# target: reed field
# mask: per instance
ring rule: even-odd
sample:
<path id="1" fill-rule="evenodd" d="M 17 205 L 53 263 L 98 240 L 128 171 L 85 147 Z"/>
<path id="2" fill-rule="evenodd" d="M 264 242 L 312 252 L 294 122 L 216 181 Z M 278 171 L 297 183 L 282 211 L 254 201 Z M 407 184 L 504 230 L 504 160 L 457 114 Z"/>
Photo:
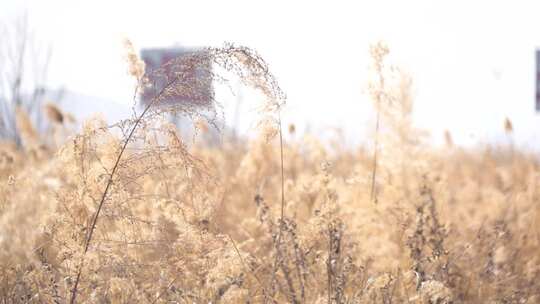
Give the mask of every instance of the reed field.
<path id="1" fill-rule="evenodd" d="M 366 86 L 374 109 L 374 124 L 363 146 L 351 147 L 338 138 L 331 141 L 319 139 L 316 134 L 297 134 L 295 124 L 283 123 L 281 112 L 287 105 L 287 98 L 262 57 L 249 48 L 229 45 L 173 60 L 157 71 L 147 71 L 130 44 L 126 43 L 129 71 L 137 82 L 135 96 L 145 89 L 153 94 L 152 100 L 130 119 L 110 125 L 98 116 L 88 118 L 79 132 L 67 127 L 72 118 L 50 103 L 43 110 L 51 125 L 46 134 L 37 132 L 27 113 L 20 109 L 16 114 L 21 143 L 0 143 L 0 303 L 461 303 L 540 303 L 540 165 L 538 155 L 518 149 L 511 144 L 465 148 L 453 144 L 451 130 L 445 134 L 446 144 L 440 148 L 429 143 L 426 132 L 415 127 L 412 118 L 414 95 L 411 91 L 414 77 L 387 62 L 388 47 L 380 43 L 370 48 L 372 81 Z M 217 97 L 204 103 L 160 104 L 178 94 L 196 94 L 196 88 L 187 87 L 183 70 L 209 60 L 219 68 L 202 73 L 208 80 L 226 82 L 230 74 L 261 93 L 256 133 L 244 138 L 229 137 L 221 124 Z M 179 115 L 192 122 L 195 130 L 194 136 L 184 136 L 166 117 Z M 208 144 L 205 139 L 214 131 L 222 134 L 220 144 Z M 148 79 L 150 73 L 163 80 L 164 87 L 157 90 Z M 508 138 L 512 139 L 512 121 L 500 122 Z"/>

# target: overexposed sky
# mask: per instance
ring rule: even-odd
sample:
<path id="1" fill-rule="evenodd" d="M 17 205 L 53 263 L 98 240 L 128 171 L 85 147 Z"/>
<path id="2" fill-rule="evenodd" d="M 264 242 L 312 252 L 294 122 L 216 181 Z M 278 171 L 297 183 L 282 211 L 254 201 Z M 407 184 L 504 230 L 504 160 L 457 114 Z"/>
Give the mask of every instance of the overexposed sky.
<path id="1" fill-rule="evenodd" d="M 353 142 L 364 136 L 372 121 L 371 103 L 365 91 L 369 61 L 368 49 L 370 44 L 380 40 L 386 41 L 392 52 L 392 62 L 402 67 L 413 76 L 415 87 L 415 122 L 431 131 L 433 137 L 440 138 L 444 129 L 449 129 L 457 142 L 466 144 L 489 141 L 503 136 L 503 122 L 506 115 L 513 121 L 518 143 L 540 142 L 540 115 L 534 113 L 535 49 L 540 46 L 540 1 L 225 1 L 37 1 L 1 0 L 0 5 L 0 20 L 8 22 L 26 9 L 38 35 L 52 44 L 54 50 L 49 82 L 54 86 L 64 86 L 75 91 L 124 103 L 131 103 L 132 87 L 123 59 L 122 38 L 127 36 L 139 47 L 157 47 L 177 44 L 191 46 L 220 45 L 227 41 L 256 48 L 267 61 L 289 97 L 286 121 L 308 126 L 317 131 L 329 126 L 342 127 Z"/>

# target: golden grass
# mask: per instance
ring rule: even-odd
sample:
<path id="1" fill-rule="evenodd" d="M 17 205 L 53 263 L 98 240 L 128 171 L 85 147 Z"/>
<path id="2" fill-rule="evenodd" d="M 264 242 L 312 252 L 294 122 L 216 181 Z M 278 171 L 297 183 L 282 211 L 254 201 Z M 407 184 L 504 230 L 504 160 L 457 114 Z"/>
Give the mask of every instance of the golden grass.
<path id="1" fill-rule="evenodd" d="M 87 120 L 80 135 L 71 138 L 52 155 L 28 159 L 28 152 L 6 144 L 0 145 L 0 296 L 2 303 L 66 303 L 72 300 L 78 274 L 77 302 L 84 303 L 538 303 L 540 299 L 540 165 L 538 158 L 510 147 L 463 150 L 451 143 L 443 150 L 423 144 L 423 133 L 411 125 L 410 79 L 402 74 L 385 75 L 382 65 L 379 71 L 391 86 L 378 87 L 393 106 L 381 99 L 376 178 L 373 172 L 373 150 L 331 147 L 310 136 L 296 136 L 280 144 L 279 138 L 269 141 L 265 135 L 281 131 L 281 125 L 269 124 L 260 137 L 252 140 L 227 140 L 219 147 L 204 146 L 202 137 L 187 143 L 170 124 L 155 118 L 115 125 L 125 132 L 116 132 L 99 119 Z M 249 53 L 233 52 L 240 62 L 254 59 Z M 259 79 L 251 79 L 272 95 L 273 89 Z M 94 229 L 92 224 L 98 208 L 102 209 Z M 252 70 L 248 77 L 269 77 Z M 131 142 L 122 135 L 134 130 Z"/>

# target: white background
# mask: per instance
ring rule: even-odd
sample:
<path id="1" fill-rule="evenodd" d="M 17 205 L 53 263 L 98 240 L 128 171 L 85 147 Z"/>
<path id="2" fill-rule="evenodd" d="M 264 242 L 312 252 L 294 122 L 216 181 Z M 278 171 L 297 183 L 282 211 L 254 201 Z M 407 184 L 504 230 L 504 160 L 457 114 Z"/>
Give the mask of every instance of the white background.
<path id="1" fill-rule="evenodd" d="M 65 86 L 71 90 L 125 104 L 131 103 L 132 85 L 123 59 L 122 38 L 127 36 L 139 47 L 157 47 L 177 44 L 189 46 L 220 45 L 226 41 L 253 47 L 264 56 L 289 97 L 286 120 L 297 124 L 302 129 L 309 125 L 315 133 L 330 126 L 343 128 L 351 142 L 361 142 L 372 124 L 371 102 L 365 92 L 369 60 L 368 45 L 382 39 L 390 46 L 393 62 L 404 68 L 413 76 L 415 87 L 415 122 L 430 131 L 435 142 L 441 141 L 443 130 L 450 129 L 456 142 L 466 145 L 500 140 L 504 138 L 503 120 L 508 116 L 514 124 L 516 140 L 520 145 L 539 146 L 540 138 L 540 117 L 534 111 L 535 81 L 535 50 L 540 44 L 540 6 L 537 1 L 237 1 L 35 1 L 1 0 L 0 5 L 0 20 L 8 24 L 26 10 L 38 35 L 53 45 L 53 59 L 49 78 L 52 86 Z M 250 126 L 249 96 L 245 96 L 242 120 L 244 130 Z"/>

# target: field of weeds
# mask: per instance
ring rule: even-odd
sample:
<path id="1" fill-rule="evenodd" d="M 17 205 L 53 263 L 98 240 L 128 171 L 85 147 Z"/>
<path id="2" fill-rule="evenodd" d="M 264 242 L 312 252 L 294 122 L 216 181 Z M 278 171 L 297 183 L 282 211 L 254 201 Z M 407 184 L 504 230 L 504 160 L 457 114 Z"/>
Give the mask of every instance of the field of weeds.
<path id="1" fill-rule="evenodd" d="M 426 143 L 424 132 L 412 126 L 411 78 L 384 63 L 388 49 L 380 44 L 372 47 L 374 81 L 368 86 L 376 112 L 376 127 L 369 140 L 375 144 L 354 149 L 338 141 L 329 144 L 311 136 L 295 135 L 295 125 L 283 126 L 280 113 L 287 99 L 261 57 L 249 49 L 230 45 L 173 61 L 154 73 L 165 80 L 163 89 L 152 89 L 141 63 L 133 51 L 129 57 L 130 72 L 139 81 L 138 89 L 152 90 L 154 98 L 136 117 L 110 126 L 98 118 L 86 120 L 81 131 L 56 145 L 37 134 L 24 111 L 17 112 L 17 125 L 21 134 L 21 144 L 3 143 L 0 149 L 0 303 L 445 303 L 540 303 L 540 164 L 537 157 L 509 146 L 466 149 L 454 146 L 449 132 L 445 148 L 434 148 Z M 160 101 L 191 89 L 184 86 L 182 68 L 211 60 L 267 96 L 261 109 L 259 136 L 249 139 L 230 139 L 224 135 L 221 145 L 205 145 L 204 137 L 216 127 L 214 102 L 161 106 Z M 198 131 L 193 138 L 184 138 L 163 116 L 172 113 L 190 118 Z M 62 129 L 67 115 L 50 104 L 46 112 L 56 131 Z M 506 122 L 507 136 L 512 137 L 511 121 Z M 206 76 L 215 81 L 219 76 L 208 70 Z"/>

